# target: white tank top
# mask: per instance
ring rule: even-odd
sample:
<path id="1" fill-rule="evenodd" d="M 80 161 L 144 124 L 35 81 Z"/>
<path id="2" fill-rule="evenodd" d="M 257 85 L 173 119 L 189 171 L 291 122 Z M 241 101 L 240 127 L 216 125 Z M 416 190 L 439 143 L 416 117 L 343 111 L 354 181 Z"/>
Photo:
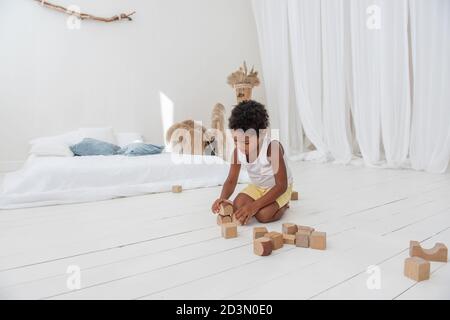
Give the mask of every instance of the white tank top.
<path id="1" fill-rule="evenodd" d="M 256 160 L 251 163 L 247 162 L 247 159 L 246 155 L 237 149 L 238 159 L 241 165 L 245 167 L 247 171 L 252 184 L 262 188 L 272 188 L 275 184 L 275 179 L 273 170 L 272 166 L 267 157 L 267 152 L 271 141 L 270 137 L 266 135 L 263 140 L 259 154 Z M 293 180 L 292 175 L 284 154 L 283 153 L 283 158 L 285 163 L 287 174 L 288 185 L 292 184 Z"/>

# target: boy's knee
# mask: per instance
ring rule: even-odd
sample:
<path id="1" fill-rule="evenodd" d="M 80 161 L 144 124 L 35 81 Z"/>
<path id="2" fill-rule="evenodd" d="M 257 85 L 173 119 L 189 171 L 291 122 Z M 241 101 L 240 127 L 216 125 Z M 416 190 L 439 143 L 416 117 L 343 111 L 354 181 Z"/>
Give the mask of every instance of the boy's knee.
<path id="1" fill-rule="evenodd" d="M 257 213 L 256 213 L 255 217 L 258 222 L 263 223 L 267 223 L 272 221 L 273 217 L 272 215 L 265 211 L 262 210 Z"/>
<path id="2" fill-rule="evenodd" d="M 239 196 L 235 198 L 233 202 L 233 206 L 235 210 L 236 210 L 242 207 L 243 205 L 244 207 L 244 201 Z"/>
<path id="3" fill-rule="evenodd" d="M 239 194 L 234 200 L 233 202 L 233 206 L 235 210 L 239 209 L 246 205 L 247 204 L 252 201 L 245 197 Z"/>

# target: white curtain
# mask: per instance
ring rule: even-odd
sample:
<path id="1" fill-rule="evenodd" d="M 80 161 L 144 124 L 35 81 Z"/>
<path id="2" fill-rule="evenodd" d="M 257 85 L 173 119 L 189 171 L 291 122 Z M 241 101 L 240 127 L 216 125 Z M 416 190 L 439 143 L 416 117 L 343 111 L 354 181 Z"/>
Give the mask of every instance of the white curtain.
<path id="1" fill-rule="evenodd" d="M 363 158 L 368 165 L 380 164 L 382 160 L 386 159 L 388 166 L 404 165 L 408 154 L 410 123 L 410 93 L 407 18 L 408 14 L 407 0 L 352 0 L 350 4 L 353 83 L 353 104 L 352 109 L 357 139 Z M 385 156 L 382 152 L 384 147 Z"/>
<path id="2" fill-rule="evenodd" d="M 318 153 L 318 158 L 326 157 L 328 150 L 324 143 L 322 121 L 322 82 L 321 55 L 320 1 L 296 0 L 292 1 L 288 0 L 288 14 L 290 41 L 290 51 L 292 58 L 292 66 L 296 103 L 305 133 L 316 148 Z"/>
<path id="3" fill-rule="evenodd" d="M 290 155 L 289 130 L 291 128 L 289 118 L 289 107 L 290 97 L 289 89 L 290 85 L 289 80 L 289 70 L 290 66 L 288 48 L 287 4 L 285 0 L 280 1 L 264 0 L 253 0 L 253 5 L 256 24 L 258 33 L 258 37 L 262 63 L 267 102 L 271 106 L 276 106 L 278 111 L 280 138 L 284 142 L 284 149 L 287 155 Z"/>
<path id="4" fill-rule="evenodd" d="M 333 1 L 288 0 L 288 10 L 290 46 L 296 103 L 305 133 L 316 148 L 314 155 L 315 160 L 325 161 L 331 159 L 345 163 L 351 160 L 351 153 L 348 135 L 348 107 L 345 102 L 344 42 L 343 7 L 343 0 Z"/>
<path id="5" fill-rule="evenodd" d="M 413 71 L 413 94 L 413 112 L 410 153 L 411 162 L 414 169 L 440 173 L 445 172 L 449 162 L 450 154 L 450 1 L 446 0 L 412 0 L 410 0 Z"/>
<path id="6" fill-rule="evenodd" d="M 366 165 L 394 167 L 406 167 L 433 172 L 442 172 L 446 170 L 450 156 L 450 74 L 449 65 L 450 55 L 449 40 L 450 0 L 322 0 L 318 1 L 300 0 L 253 0 L 261 49 L 263 71 L 269 104 L 277 107 L 281 115 L 286 115 L 284 94 L 289 86 L 282 88 L 280 84 L 288 82 L 290 71 L 292 75 L 297 110 L 305 134 L 315 147 L 314 156 L 302 155 L 298 159 L 332 160 L 342 163 L 349 163 L 359 150 Z M 289 134 L 283 130 L 291 130 L 285 120 L 280 120 L 281 140 Z M 356 140 L 356 149 L 352 146 Z"/>
<path id="7" fill-rule="evenodd" d="M 328 147 L 331 154 L 335 161 L 341 163 L 346 163 L 350 161 L 352 157 L 349 114 L 350 103 L 346 99 L 346 80 L 348 71 L 345 58 L 346 47 L 345 48 L 349 35 L 345 33 L 346 26 L 345 13 L 345 2 L 342 0 L 321 0 L 321 7 L 322 35 L 322 58 L 323 88 L 322 93 L 323 123 L 325 142 Z"/>

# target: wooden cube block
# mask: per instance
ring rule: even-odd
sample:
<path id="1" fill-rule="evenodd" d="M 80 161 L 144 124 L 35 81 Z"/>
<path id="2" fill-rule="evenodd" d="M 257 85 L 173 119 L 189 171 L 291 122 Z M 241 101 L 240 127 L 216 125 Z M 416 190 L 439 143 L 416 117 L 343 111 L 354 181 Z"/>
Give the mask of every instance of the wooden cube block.
<path id="1" fill-rule="evenodd" d="M 421 281 L 429 279 L 430 275 L 430 262 L 425 260 L 425 259 L 418 257 L 410 257 L 405 260 L 404 271 L 404 275 L 409 278 L 418 282 Z"/>
<path id="2" fill-rule="evenodd" d="M 226 223 L 222 224 L 222 236 L 226 239 L 234 238 L 237 237 L 237 225 L 234 223 Z"/>
<path id="3" fill-rule="evenodd" d="M 264 237 L 264 235 L 268 233 L 268 231 L 266 227 L 255 227 L 253 230 L 253 238 L 254 240 L 259 238 Z"/>
<path id="4" fill-rule="evenodd" d="M 313 231 L 310 236 L 310 247 L 313 249 L 321 250 L 325 250 L 326 248 L 326 234 L 325 232 L 321 232 Z"/>
<path id="5" fill-rule="evenodd" d="M 221 225 L 225 223 L 231 223 L 232 221 L 232 220 L 231 216 L 225 216 L 217 215 L 217 224 L 220 225 Z"/>
<path id="6" fill-rule="evenodd" d="M 296 235 L 292 234 L 283 234 L 283 238 L 284 244 L 288 244 L 295 245 L 296 243 Z"/>
<path id="7" fill-rule="evenodd" d="M 234 210 L 232 204 L 225 202 L 227 203 L 221 203 L 219 206 L 219 215 L 224 216 L 230 216 L 232 215 Z"/>
<path id="8" fill-rule="evenodd" d="M 290 223 L 283 223 L 282 228 L 282 233 L 285 234 L 295 235 L 295 234 L 298 230 L 298 226 L 296 224 Z"/>
<path id="9" fill-rule="evenodd" d="M 298 192 L 296 191 L 292 191 L 291 196 L 291 200 L 298 200 L 299 198 Z"/>
<path id="10" fill-rule="evenodd" d="M 255 240 L 254 241 L 253 245 L 254 251 L 255 254 L 261 256 L 266 256 L 270 255 L 273 249 L 273 244 L 271 239 L 267 237 L 262 237 Z"/>
<path id="11" fill-rule="evenodd" d="M 273 250 L 281 249 L 279 248 L 283 247 L 284 242 L 283 237 L 283 236 L 281 233 L 277 232 L 270 232 L 266 234 L 263 236 L 271 239 L 272 240 Z"/>
<path id="12" fill-rule="evenodd" d="M 422 248 L 422 247 L 418 241 L 410 241 L 410 256 L 412 257 L 417 256 L 415 257 L 420 257 L 426 260 L 431 261 L 443 262 L 447 262 L 448 256 L 448 250 L 445 244 L 441 243 L 436 243 L 433 248 L 427 249 Z"/>
<path id="13" fill-rule="evenodd" d="M 182 191 L 182 186 L 180 185 L 176 185 L 172 186 L 172 192 L 175 193 L 181 193 Z"/>
<path id="14" fill-rule="evenodd" d="M 308 248 L 310 245 L 310 239 L 311 231 L 309 230 L 303 229 L 299 229 L 297 233 L 295 235 L 296 238 L 295 243 L 297 247 L 301 247 Z"/>

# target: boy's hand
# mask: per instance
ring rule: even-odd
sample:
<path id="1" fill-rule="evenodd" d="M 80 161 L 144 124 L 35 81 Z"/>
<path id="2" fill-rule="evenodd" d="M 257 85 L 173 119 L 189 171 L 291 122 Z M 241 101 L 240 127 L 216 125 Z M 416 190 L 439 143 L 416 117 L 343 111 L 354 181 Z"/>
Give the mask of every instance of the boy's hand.
<path id="1" fill-rule="evenodd" d="M 220 210 L 220 204 L 224 203 L 224 202 L 228 203 L 232 205 L 231 201 L 230 201 L 226 199 L 220 198 L 216 200 L 215 201 L 213 204 L 211 209 L 214 214 L 217 214 Z"/>
<path id="2" fill-rule="evenodd" d="M 235 214 L 236 219 L 238 219 L 242 225 L 246 225 L 253 216 L 257 213 L 257 209 L 251 204 L 248 204 L 244 206 L 236 211 Z"/>

